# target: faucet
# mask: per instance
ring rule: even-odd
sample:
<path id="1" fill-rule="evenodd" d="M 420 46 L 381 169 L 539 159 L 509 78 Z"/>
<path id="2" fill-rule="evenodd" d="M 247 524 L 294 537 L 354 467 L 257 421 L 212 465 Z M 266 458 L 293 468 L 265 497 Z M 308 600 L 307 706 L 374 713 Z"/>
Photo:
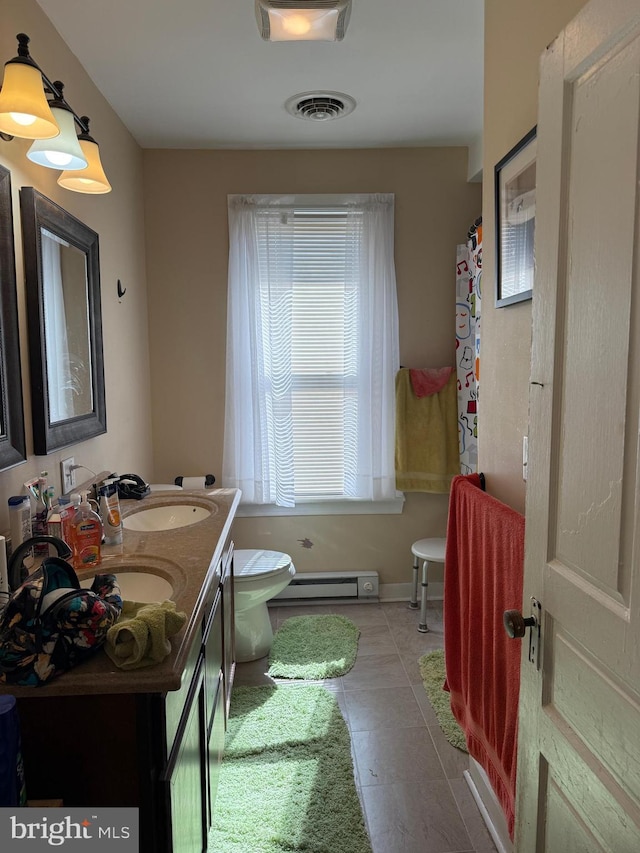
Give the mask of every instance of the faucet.
<path id="1" fill-rule="evenodd" d="M 14 592 L 21 584 L 26 574 L 23 577 L 24 568 L 22 564 L 22 560 L 25 555 L 35 544 L 44 543 L 51 545 L 55 548 L 59 557 L 66 560 L 73 553 L 67 543 L 56 537 L 45 535 L 39 535 L 26 540 L 12 553 L 8 563 L 7 570 L 10 592 Z"/>

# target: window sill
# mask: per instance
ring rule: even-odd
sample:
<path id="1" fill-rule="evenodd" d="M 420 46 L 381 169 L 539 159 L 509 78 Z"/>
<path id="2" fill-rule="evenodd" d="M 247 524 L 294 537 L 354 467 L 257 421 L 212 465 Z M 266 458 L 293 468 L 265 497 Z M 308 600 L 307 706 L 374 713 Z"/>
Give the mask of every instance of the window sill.
<path id="1" fill-rule="evenodd" d="M 269 504 L 240 504 L 236 513 L 236 517 L 304 516 L 343 515 L 360 515 L 401 514 L 403 509 L 404 494 L 394 499 L 386 501 L 337 500 L 315 501 L 301 501 L 293 508 L 280 507 Z"/>

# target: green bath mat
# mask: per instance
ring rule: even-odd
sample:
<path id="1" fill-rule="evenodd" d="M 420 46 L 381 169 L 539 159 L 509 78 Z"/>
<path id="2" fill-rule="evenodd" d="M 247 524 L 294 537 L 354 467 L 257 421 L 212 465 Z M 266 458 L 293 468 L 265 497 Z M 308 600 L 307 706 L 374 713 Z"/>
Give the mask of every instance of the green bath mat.
<path id="1" fill-rule="evenodd" d="M 445 663 L 443 650 L 438 650 L 422 656 L 418 662 L 426 693 L 434 710 L 440 726 L 448 741 L 454 746 L 467 753 L 466 739 L 463 731 L 457 722 L 450 708 L 449 694 L 442 689 L 445 679 Z"/>
<path id="2" fill-rule="evenodd" d="M 294 853 L 372 853 L 352 772 L 349 733 L 335 698 L 325 689 L 315 684 L 277 687 L 236 687 L 232 693 L 231 711 L 209 844 L 210 853 Z"/>
<path id="3" fill-rule="evenodd" d="M 355 624 L 345 617 L 337 615 L 311 615 L 288 618 L 275 634 L 270 654 L 268 675 L 272 677 L 309 680 L 327 679 L 343 675 L 351 669 L 355 661 L 360 630 Z"/>

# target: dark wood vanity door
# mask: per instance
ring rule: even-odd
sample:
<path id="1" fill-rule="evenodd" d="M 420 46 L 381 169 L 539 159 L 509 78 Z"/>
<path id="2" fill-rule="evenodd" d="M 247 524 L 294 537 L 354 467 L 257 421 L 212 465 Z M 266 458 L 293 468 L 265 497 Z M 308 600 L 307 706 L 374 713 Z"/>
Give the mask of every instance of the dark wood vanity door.
<path id="1" fill-rule="evenodd" d="M 171 847 L 172 853 L 196 853 L 207 850 L 208 796 L 206 778 L 205 747 L 206 741 L 204 667 L 201 659 L 193 684 L 194 688 L 188 708 L 185 712 L 176 742 L 174 751 L 170 757 L 166 777 L 170 801 L 172 842 Z"/>
<path id="2" fill-rule="evenodd" d="M 234 594 L 233 573 L 233 546 L 223 567 L 221 579 L 223 628 L 223 651 L 224 661 L 223 665 L 225 700 L 224 706 L 225 712 L 225 719 L 228 720 L 230 702 L 236 663 L 235 656 Z"/>

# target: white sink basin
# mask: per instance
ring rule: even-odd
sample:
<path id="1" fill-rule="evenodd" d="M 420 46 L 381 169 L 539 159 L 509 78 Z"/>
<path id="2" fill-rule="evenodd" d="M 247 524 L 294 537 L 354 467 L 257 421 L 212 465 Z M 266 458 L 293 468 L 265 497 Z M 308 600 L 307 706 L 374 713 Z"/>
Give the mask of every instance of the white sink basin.
<path id="1" fill-rule="evenodd" d="M 128 530 L 144 532 L 168 530 L 180 528 L 200 522 L 211 515 L 211 510 L 205 507 L 182 503 L 178 504 L 159 506 L 141 510 L 131 514 L 123 519 L 123 527 Z"/>
<path id="2" fill-rule="evenodd" d="M 173 588 L 170 582 L 163 577 L 152 573 L 141 571 L 119 572 L 116 567 L 110 570 L 116 575 L 123 599 L 130 601 L 145 602 L 161 602 L 171 598 L 173 594 Z M 93 582 L 93 577 L 81 580 L 81 586 L 90 588 Z M 106 572 L 107 568 L 103 566 L 97 571 Z"/>

